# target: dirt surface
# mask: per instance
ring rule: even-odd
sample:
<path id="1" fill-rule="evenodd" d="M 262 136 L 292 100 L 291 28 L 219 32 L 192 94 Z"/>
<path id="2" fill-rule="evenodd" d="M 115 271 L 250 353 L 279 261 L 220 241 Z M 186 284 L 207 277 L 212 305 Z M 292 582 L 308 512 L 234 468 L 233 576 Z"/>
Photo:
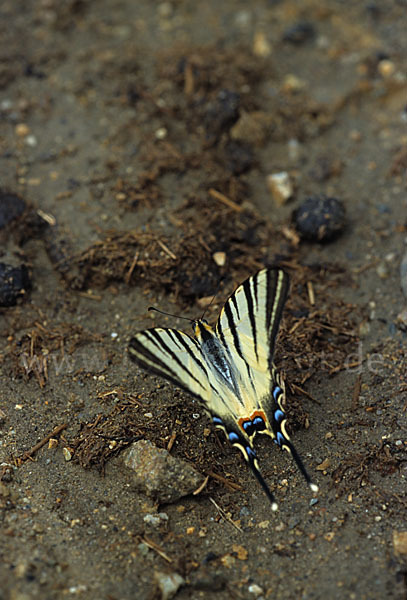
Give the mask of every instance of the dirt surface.
<path id="1" fill-rule="evenodd" d="M 407 527 L 407 400 L 405 299 L 400 288 L 400 266 L 407 238 L 406 203 L 407 136 L 406 127 L 407 4 L 403 1 L 365 2 L 316 1 L 134 2 L 127 0 L 50 0 L 19 2 L 4 0 L 0 8 L 0 147 L 1 203 L 8 193 L 19 195 L 24 209 L 0 230 L 4 264 L 27 266 L 32 284 L 13 306 L 1 308 L 0 481 L 0 598 L 18 600 L 73 597 L 111 600 L 171 597 L 160 590 L 164 574 L 179 574 L 177 598 L 296 598 L 403 599 L 407 593 L 407 547 L 400 542 Z M 241 459 L 213 429 L 201 408 L 173 386 L 141 371 L 127 359 L 127 343 L 133 332 L 153 324 L 184 328 L 185 321 L 146 312 L 149 305 L 189 317 L 199 317 L 216 291 L 217 295 L 206 316 L 213 323 L 224 301 L 238 283 L 264 265 L 282 265 L 293 279 L 275 359 L 288 380 L 287 408 L 292 438 L 320 489 L 316 502 L 288 455 L 265 440 L 258 441 L 261 468 L 280 505 L 276 514 Z M 140 437 L 166 449 L 210 478 L 199 494 L 161 506 L 135 489 L 122 461 L 122 450 Z M 346 207 L 347 223 L 344 232 L 328 245 L 299 240 L 291 215 L 307 197 L 323 194 L 340 199 Z M 268 190 L 267 175 L 287 171 L 293 186 L 293 199 L 281 204 Z"/>

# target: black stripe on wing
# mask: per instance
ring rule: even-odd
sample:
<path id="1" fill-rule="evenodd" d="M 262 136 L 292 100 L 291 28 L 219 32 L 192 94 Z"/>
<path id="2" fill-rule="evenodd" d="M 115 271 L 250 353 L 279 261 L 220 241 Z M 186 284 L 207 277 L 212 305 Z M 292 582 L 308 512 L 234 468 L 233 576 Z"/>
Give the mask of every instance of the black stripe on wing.
<path id="1" fill-rule="evenodd" d="M 255 309 L 253 299 L 253 293 L 256 303 L 256 310 L 257 308 L 257 275 L 251 279 L 247 279 L 243 284 L 243 289 L 247 305 L 247 310 L 249 317 L 252 332 L 254 349 L 256 357 L 256 360 L 258 360 L 257 340 L 257 334 L 255 313 Z M 251 287 L 253 287 L 253 292 L 251 288 Z"/>
<path id="2" fill-rule="evenodd" d="M 205 367 L 198 357 L 200 352 L 199 345 L 193 339 L 188 336 L 188 340 L 196 349 L 196 355 L 183 338 L 181 333 L 170 329 L 158 331 L 157 329 L 149 329 L 139 333 L 129 341 L 129 354 L 132 359 L 145 369 L 167 379 L 196 397 L 200 398 L 199 389 L 204 393 L 206 389 L 200 378 L 193 374 L 189 368 L 184 364 L 173 350 L 168 345 L 163 338 L 163 332 L 171 339 L 172 343 L 180 348 L 180 352 L 187 352 L 202 373 L 203 379 L 207 379 L 207 371 Z M 195 390 L 191 389 L 194 384 Z M 157 353 L 153 350 L 156 349 Z"/>
<path id="3" fill-rule="evenodd" d="M 231 307 L 231 303 L 235 304 L 236 300 L 234 295 L 225 303 L 224 310 L 232 337 L 235 350 L 246 366 L 247 374 L 252 386 L 254 386 L 251 369 L 242 351 L 238 333 L 235 322 Z M 230 351 L 228 347 L 222 327 L 220 318 L 216 326 L 216 332 L 230 356 Z"/>
<path id="4" fill-rule="evenodd" d="M 208 377 L 207 371 L 204 365 L 198 356 L 202 353 L 199 345 L 193 339 L 188 337 L 194 345 L 195 352 L 193 352 L 190 346 L 188 346 L 184 337 L 187 334 L 182 334 L 176 330 L 169 329 L 167 332 L 172 338 L 175 344 L 174 338 L 178 341 L 181 350 L 185 350 L 191 358 L 197 365 L 202 371 L 205 377 Z"/>
<path id="5" fill-rule="evenodd" d="M 267 287 L 266 304 L 266 327 L 269 332 L 269 361 L 271 362 L 273 358 L 276 339 L 278 332 L 284 306 L 287 296 L 289 288 L 289 276 L 282 269 L 271 269 L 266 272 L 267 278 L 266 283 Z"/>

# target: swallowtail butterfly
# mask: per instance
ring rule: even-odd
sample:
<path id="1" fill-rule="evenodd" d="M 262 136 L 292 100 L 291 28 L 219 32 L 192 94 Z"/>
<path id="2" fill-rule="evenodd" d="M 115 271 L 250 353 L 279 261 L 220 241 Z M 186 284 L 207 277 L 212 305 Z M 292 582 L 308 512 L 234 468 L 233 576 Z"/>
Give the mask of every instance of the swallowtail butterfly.
<path id="1" fill-rule="evenodd" d="M 154 328 L 139 332 L 129 342 L 129 354 L 140 366 L 170 381 L 200 401 L 216 427 L 223 430 L 231 444 L 238 447 L 271 502 L 273 511 L 277 509 L 277 503 L 261 473 L 253 443 L 256 432 L 270 436 L 278 446 L 291 454 L 312 491 L 317 492 L 319 487 L 312 482 L 285 429 L 286 416 L 284 412 L 285 390 L 284 382 L 273 362 L 275 343 L 289 286 L 289 276 L 281 269 L 263 269 L 243 282 L 227 300 L 213 329 L 204 319 L 192 321 L 194 337 L 176 329 Z"/>

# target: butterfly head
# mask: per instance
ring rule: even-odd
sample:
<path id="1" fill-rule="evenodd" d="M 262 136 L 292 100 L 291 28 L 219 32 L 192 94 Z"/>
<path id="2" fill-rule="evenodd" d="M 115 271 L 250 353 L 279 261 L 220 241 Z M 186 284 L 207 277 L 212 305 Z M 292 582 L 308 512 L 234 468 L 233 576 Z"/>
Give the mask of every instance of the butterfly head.
<path id="1" fill-rule="evenodd" d="M 192 327 L 195 337 L 199 340 L 205 339 L 207 336 L 212 334 L 212 328 L 205 319 L 198 319 L 192 322 Z"/>

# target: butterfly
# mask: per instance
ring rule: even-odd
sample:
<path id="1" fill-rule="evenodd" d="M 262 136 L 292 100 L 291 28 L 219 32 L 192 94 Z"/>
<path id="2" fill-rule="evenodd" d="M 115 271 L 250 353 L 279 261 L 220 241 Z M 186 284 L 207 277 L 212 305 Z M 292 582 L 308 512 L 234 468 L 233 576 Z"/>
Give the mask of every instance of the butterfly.
<path id="1" fill-rule="evenodd" d="M 191 320 L 194 337 L 176 329 L 164 328 L 152 328 L 139 332 L 130 340 L 128 349 L 130 357 L 142 367 L 168 380 L 198 399 L 212 419 L 214 426 L 224 431 L 230 443 L 239 449 L 270 501 L 272 510 L 277 510 L 278 505 L 261 472 L 253 443 L 256 433 L 269 435 L 279 447 L 288 451 L 294 459 L 300 471 L 313 492 L 318 492 L 318 486 L 312 482 L 285 428 L 286 418 L 284 411 L 285 385 L 273 362 L 276 339 L 289 287 L 289 278 L 286 272 L 277 268 L 265 268 L 245 280 L 226 301 L 214 328 L 204 319 Z"/>

